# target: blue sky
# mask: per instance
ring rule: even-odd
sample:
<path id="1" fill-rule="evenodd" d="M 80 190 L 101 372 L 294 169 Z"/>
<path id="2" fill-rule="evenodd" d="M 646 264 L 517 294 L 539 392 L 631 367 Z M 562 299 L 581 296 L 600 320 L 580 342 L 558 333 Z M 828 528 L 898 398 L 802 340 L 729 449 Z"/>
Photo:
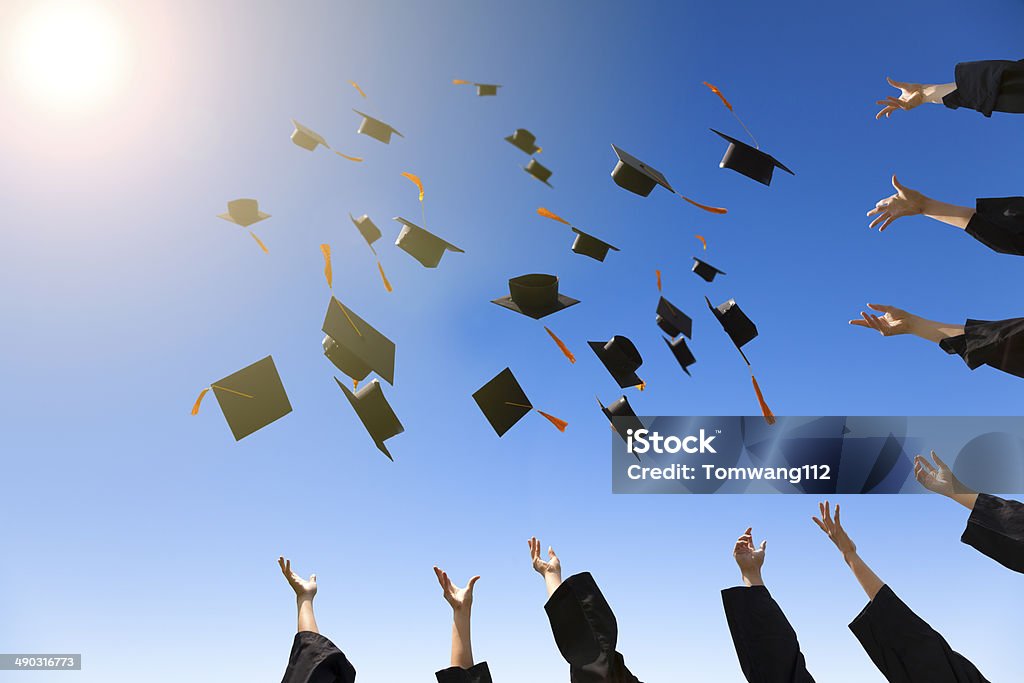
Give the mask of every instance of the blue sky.
<path id="1" fill-rule="evenodd" d="M 426 680 L 448 661 L 449 615 L 429 568 L 437 562 L 460 581 L 477 572 L 476 651 L 502 680 L 563 681 L 567 674 L 547 631 L 542 581 L 529 568 L 525 539 L 535 533 L 561 553 L 567 572 L 592 570 L 617 611 L 626 661 L 643 680 L 741 680 L 717 594 L 739 577 L 729 556 L 733 540 L 749 523 L 770 539 L 766 578 L 799 633 L 813 673 L 822 682 L 882 680 L 845 627 L 864 601 L 836 552 L 809 520 L 817 501 L 791 496 L 673 497 L 612 496 L 607 466 L 610 433 L 596 404 L 621 394 L 584 342 L 626 333 L 639 345 L 649 389 L 629 396 L 640 414 L 750 414 L 758 410 L 742 363 L 702 306 L 735 297 L 761 330 L 747 350 L 770 405 L 780 415 L 1014 415 L 1022 381 L 984 368 L 974 372 L 919 339 L 884 339 L 846 324 L 870 300 L 946 321 L 1017 316 L 1020 260 L 993 253 L 952 227 L 906 218 L 881 235 L 868 231 L 864 213 L 890 191 L 889 175 L 947 202 L 1021 193 L 1021 119 L 929 106 L 876 123 L 874 101 L 891 92 L 883 77 L 946 83 L 957 60 L 1016 58 L 1024 6 L 1006 0 L 966 12 L 954 2 L 860 3 L 840 9 L 821 3 L 378 2 L 141 2 L 117 15 L 131 35 L 130 84 L 108 107 L 84 113 L 33 104 L 15 90 L 6 53 L 0 186 L 4 209 L 0 302 L 5 317 L 3 414 L 7 559 L 0 566 L 0 650 L 84 652 L 83 682 L 164 681 L 279 680 L 294 627 L 293 601 L 274 562 L 279 553 L 320 576 L 320 628 L 348 652 L 364 680 Z M 1023 607 L 1020 579 L 957 542 L 967 514 L 944 500 L 916 497 L 846 499 L 849 529 L 878 573 L 995 682 L 1015 678 L 1010 630 L 979 628 Z M 407 432 L 389 441 L 395 464 L 380 456 L 332 380 L 332 367 L 320 354 L 320 326 L 328 299 L 318 244 L 334 246 L 334 294 L 397 343 L 396 385 L 384 387 Z M 199 388 L 272 353 L 295 411 L 237 444 L 211 399 L 196 418 L 188 412 Z M 427 226 L 464 250 L 429 271 L 390 245 L 379 250 L 395 291 L 388 295 L 346 214 L 368 213 L 392 240 L 398 214 L 416 220 L 421 209 L 403 171 L 418 173 L 426 185 Z M 557 272 L 563 291 L 584 303 L 545 320 L 578 356 L 570 367 L 538 323 L 488 303 L 505 293 L 507 278 L 529 272 Z M 798 174 L 779 174 L 770 189 L 718 167 L 725 144 L 706 129 L 743 133 L 702 81 L 718 84 L 765 148 Z M 498 440 L 469 395 L 508 364 L 537 407 L 570 421 L 565 435 L 534 414 Z M 661 170 L 684 194 L 731 210 L 724 218 L 702 212 L 660 190 L 642 199 L 613 185 L 613 142 Z M 657 336 L 654 269 L 663 270 L 666 295 L 695 318 L 693 378 L 683 376 Z M 543 205 L 623 249 L 601 264 L 570 253 L 571 233 L 534 214 Z M 274 217 L 256 228 L 271 253 L 265 256 L 242 230 L 215 218 L 230 198 L 250 196 Z M 501 139 L 520 126 L 537 133 L 554 190 L 521 172 L 527 158 Z M 321 132 L 335 149 L 367 158 L 360 165 L 290 143 L 291 117 Z M 381 117 L 407 136 L 386 147 L 356 133 L 354 107 Z M 729 273 L 709 286 L 687 271 L 696 254 Z M 498 98 L 478 98 L 451 78 L 502 83 Z M 5 24 L 29 6 L 16 1 L 3 9 Z"/>

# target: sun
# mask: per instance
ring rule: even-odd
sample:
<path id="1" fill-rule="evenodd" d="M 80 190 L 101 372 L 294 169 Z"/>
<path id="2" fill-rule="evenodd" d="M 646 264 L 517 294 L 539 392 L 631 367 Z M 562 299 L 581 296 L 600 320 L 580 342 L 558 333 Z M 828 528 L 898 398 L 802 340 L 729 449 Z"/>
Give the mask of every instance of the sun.
<path id="1" fill-rule="evenodd" d="M 16 26 L 13 38 L 13 67 L 26 90 L 48 107 L 76 111 L 95 106 L 104 101 L 119 86 L 127 71 L 124 50 L 124 39 L 115 16 L 100 4 L 79 0 L 75 2 L 41 2 L 36 4 Z"/>

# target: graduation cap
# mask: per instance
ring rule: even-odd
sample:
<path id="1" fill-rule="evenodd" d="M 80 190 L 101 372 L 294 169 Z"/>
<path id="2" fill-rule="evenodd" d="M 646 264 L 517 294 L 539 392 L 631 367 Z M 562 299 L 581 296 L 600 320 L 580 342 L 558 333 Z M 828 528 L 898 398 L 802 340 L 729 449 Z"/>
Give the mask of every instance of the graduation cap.
<path id="1" fill-rule="evenodd" d="M 587 343 L 592 349 L 621 388 L 626 388 L 640 385 L 644 382 L 635 372 L 643 363 L 642 357 L 631 340 L 624 336 L 615 335 L 607 342 L 599 342 L 591 341 Z"/>
<path id="2" fill-rule="evenodd" d="M 708 282 L 712 282 L 717 274 L 726 274 L 726 273 L 695 257 L 693 257 L 694 263 L 692 269 L 692 271 L 704 280 Z"/>
<path id="3" fill-rule="evenodd" d="M 753 386 L 764 417 L 768 424 L 775 424 L 775 418 L 765 401 L 756 379 L 753 374 L 750 362 L 741 348 L 759 335 L 755 324 L 740 308 L 734 299 L 730 299 L 717 307 L 713 307 L 709 299 L 705 297 L 707 305 L 730 338 L 750 370 Z"/>
<path id="4" fill-rule="evenodd" d="M 389 125 L 357 110 L 353 109 L 353 111 L 363 118 L 357 133 L 366 135 L 386 144 L 390 144 L 391 135 L 395 134 L 400 137 L 404 137 L 402 134 Z"/>
<path id="5" fill-rule="evenodd" d="M 507 367 L 472 395 L 480 409 L 499 437 L 505 433 L 534 408 L 510 368 Z M 564 433 L 567 422 L 541 411 L 537 411 Z"/>
<path id="6" fill-rule="evenodd" d="M 293 119 L 292 122 L 295 129 L 291 135 L 291 140 L 297 145 L 307 150 L 314 151 L 319 144 L 329 149 L 329 145 L 322 136 L 306 126 Z"/>
<path id="7" fill-rule="evenodd" d="M 258 200 L 249 198 L 242 198 L 229 201 L 227 204 L 227 213 L 218 214 L 218 217 L 244 227 L 249 226 L 270 217 L 270 215 L 258 209 Z"/>
<path id="8" fill-rule="evenodd" d="M 371 245 L 383 235 L 380 230 L 366 214 L 356 218 L 349 214 L 350 219 L 368 244 Z"/>
<path id="9" fill-rule="evenodd" d="M 681 336 L 676 339 L 672 340 L 662 337 L 669 347 L 673 355 L 683 370 L 687 375 L 691 375 L 687 367 L 696 363 L 696 360 L 692 352 L 687 345 L 685 337 Z"/>
<path id="10" fill-rule="evenodd" d="M 559 280 L 557 276 L 548 274 L 528 274 L 508 279 L 509 295 L 492 301 L 496 304 L 535 319 L 539 319 L 573 305 L 578 304 L 578 300 L 559 293 L 558 288 Z"/>
<path id="11" fill-rule="evenodd" d="M 552 171 L 536 161 L 536 159 L 531 158 L 526 167 L 523 167 L 525 171 L 550 187 L 551 185 L 548 180 L 552 174 Z"/>
<path id="12" fill-rule="evenodd" d="M 659 300 L 656 311 L 656 322 L 659 328 L 661 329 L 673 339 L 681 334 L 688 338 L 692 337 L 692 319 L 662 296 Z"/>
<path id="13" fill-rule="evenodd" d="M 202 401 L 207 392 L 212 390 L 236 441 L 241 439 L 290 413 L 292 409 L 272 357 L 268 356 L 218 381 L 201 391 L 192 409 L 191 415 L 197 415 Z"/>
<path id="14" fill-rule="evenodd" d="M 385 397 L 379 381 L 375 379 L 365 385 L 353 394 L 340 380 L 334 379 L 354 409 L 357 415 L 379 450 L 393 462 L 393 458 L 384 443 L 388 439 L 404 432 L 404 428 Z"/>
<path id="15" fill-rule="evenodd" d="M 461 79 L 454 79 L 451 84 L 460 85 L 472 85 L 476 87 L 477 91 L 477 96 L 496 96 L 498 88 L 503 87 L 498 84 L 491 84 L 475 83 Z"/>
<path id="16" fill-rule="evenodd" d="M 603 262 L 609 250 L 620 251 L 618 248 L 583 231 L 575 227 L 572 227 L 573 232 L 577 235 L 572 245 L 571 250 L 575 253 L 587 256 L 596 260 Z"/>
<path id="17" fill-rule="evenodd" d="M 605 408 L 598 398 L 598 404 L 614 430 L 624 441 L 627 440 L 628 430 L 634 431 L 645 428 L 643 424 L 635 413 L 625 396 L 622 396 Z"/>
<path id="18" fill-rule="evenodd" d="M 393 220 L 403 223 L 403 228 L 394 244 L 412 256 L 426 268 L 436 268 L 445 252 L 449 251 L 464 253 L 464 250 L 451 244 L 430 232 L 401 217 L 395 217 Z"/>
<path id="19" fill-rule="evenodd" d="M 612 171 L 611 176 L 616 184 L 623 188 L 641 196 L 648 196 L 656 185 L 661 185 L 671 192 L 676 193 L 663 174 L 613 144 L 611 145 L 618 158 L 618 162 Z"/>
<path id="20" fill-rule="evenodd" d="M 540 152 L 541 148 L 536 145 L 536 137 L 526 129 L 520 128 L 515 130 L 513 134 L 504 138 L 508 142 L 528 155 L 533 155 Z"/>
<path id="21" fill-rule="evenodd" d="M 361 381 L 371 372 L 375 372 L 390 384 L 394 384 L 395 344 L 332 296 L 329 302 L 322 329 L 326 336 L 322 343 L 325 355 L 340 371 L 354 380 Z"/>
<path id="22" fill-rule="evenodd" d="M 720 163 L 720 167 L 731 169 L 765 185 L 770 185 L 774 168 L 777 167 L 790 174 L 795 175 L 792 171 L 770 155 L 752 146 L 716 130 L 710 129 L 715 133 L 730 143 Z"/>

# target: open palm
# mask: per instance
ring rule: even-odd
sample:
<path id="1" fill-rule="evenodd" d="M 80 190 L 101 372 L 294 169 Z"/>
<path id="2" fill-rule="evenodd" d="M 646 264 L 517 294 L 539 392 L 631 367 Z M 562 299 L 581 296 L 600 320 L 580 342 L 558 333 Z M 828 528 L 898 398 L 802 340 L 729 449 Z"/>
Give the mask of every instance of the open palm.
<path id="1" fill-rule="evenodd" d="M 867 216 L 878 216 L 870 223 L 869 228 L 873 229 L 877 226 L 881 233 L 893 222 L 897 219 L 905 216 L 918 215 L 924 213 L 926 197 L 921 193 L 906 187 L 900 183 L 894 174 L 891 181 L 896 193 L 877 202 L 874 209 L 867 212 Z"/>
<path id="2" fill-rule="evenodd" d="M 836 504 L 834 519 L 831 513 L 829 501 L 819 503 L 820 517 L 811 518 L 845 556 L 856 552 L 856 545 L 848 535 L 840 523 L 840 505 Z"/>
<path id="3" fill-rule="evenodd" d="M 888 96 L 884 99 L 875 102 L 884 108 L 876 114 L 876 120 L 884 117 L 888 118 L 894 111 L 913 109 L 925 102 L 924 84 L 900 82 L 887 77 L 887 81 L 891 86 L 900 90 L 900 97 Z"/>
<path id="4" fill-rule="evenodd" d="M 914 326 L 917 321 L 918 317 L 902 309 L 886 305 L 869 303 L 868 308 L 883 314 L 879 315 L 870 314 L 862 311 L 860 319 L 849 320 L 850 325 L 864 327 L 875 330 L 884 336 L 891 336 L 914 333 Z"/>
<path id="5" fill-rule="evenodd" d="M 738 538 L 733 551 L 733 556 L 741 571 L 745 573 L 749 571 L 759 571 L 765 561 L 766 540 L 762 540 L 760 546 L 755 546 L 753 541 L 752 528 L 748 528 L 742 536 Z"/>
<path id="6" fill-rule="evenodd" d="M 317 591 L 316 575 L 312 574 L 308 580 L 304 579 L 291 569 L 290 561 L 281 556 L 279 559 L 279 565 L 286 579 L 295 592 L 297 596 L 313 598 Z"/>
<path id="7" fill-rule="evenodd" d="M 463 588 L 458 587 L 451 581 L 446 573 L 435 566 L 433 569 L 440 585 L 441 585 L 444 598 L 455 611 L 459 611 L 471 608 L 473 599 L 473 589 L 480 576 L 475 576 L 469 579 L 467 585 Z"/>
<path id="8" fill-rule="evenodd" d="M 955 493 L 965 490 L 953 473 L 950 467 L 938 457 L 935 451 L 931 451 L 931 456 L 934 461 L 934 465 L 921 455 L 915 456 L 914 463 L 915 478 L 928 490 L 946 496 L 951 496 Z"/>
<path id="9" fill-rule="evenodd" d="M 548 553 L 549 559 L 546 561 L 541 558 L 540 543 L 536 537 L 532 537 L 529 541 L 533 569 L 543 575 L 551 574 L 561 576 L 561 571 L 560 560 L 554 552 L 552 547 L 549 546 Z"/>

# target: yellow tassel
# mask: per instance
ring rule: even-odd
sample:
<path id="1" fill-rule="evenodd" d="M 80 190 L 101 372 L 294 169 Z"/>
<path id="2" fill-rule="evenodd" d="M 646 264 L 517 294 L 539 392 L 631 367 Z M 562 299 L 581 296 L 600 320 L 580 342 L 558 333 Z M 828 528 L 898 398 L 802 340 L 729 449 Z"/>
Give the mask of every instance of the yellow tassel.
<path id="1" fill-rule="evenodd" d="M 452 84 L 457 85 L 470 84 L 470 82 L 465 80 L 459 79 L 453 79 Z"/>
<path id="2" fill-rule="evenodd" d="M 325 264 L 324 267 L 324 274 L 329 288 L 333 289 L 332 278 L 331 247 L 327 243 L 319 245 L 323 255 Z"/>
<path id="3" fill-rule="evenodd" d="M 753 374 L 751 376 L 753 385 L 762 413 L 767 424 L 771 425 L 775 424 L 776 419 L 766 402 L 756 379 Z"/>
<path id="4" fill-rule="evenodd" d="M 416 175 L 408 172 L 404 172 L 400 175 L 407 178 L 417 186 L 419 190 L 419 201 L 422 203 L 424 199 L 424 188 L 421 179 Z"/>
<path id="5" fill-rule="evenodd" d="M 367 96 L 360 86 L 355 82 L 350 80 L 349 82 L 359 93 L 363 98 L 366 98 Z"/>
<path id="6" fill-rule="evenodd" d="M 191 415 L 195 416 L 199 413 L 200 407 L 204 397 L 209 392 L 210 388 L 204 388 L 200 393 L 197 398 L 193 406 L 191 411 Z"/>
<path id="7" fill-rule="evenodd" d="M 257 243 L 263 251 L 265 253 L 269 253 L 269 251 L 262 241 L 258 238 L 254 232 L 250 231 L 249 233 L 252 237 Z"/>
<path id="8" fill-rule="evenodd" d="M 646 382 L 642 381 L 640 381 L 642 382 L 634 387 L 640 391 L 644 391 L 646 388 Z"/>
<path id="9" fill-rule="evenodd" d="M 355 162 L 361 162 L 365 160 L 359 157 L 351 156 L 342 153 L 335 150 L 335 154 L 344 158 L 345 159 Z"/>
<path id="10" fill-rule="evenodd" d="M 386 289 L 389 293 L 393 291 L 392 286 L 388 279 L 380 262 L 378 260 L 378 268 L 384 285 Z"/>
<path id="11" fill-rule="evenodd" d="M 353 391 L 355 391 L 358 389 L 359 381 L 354 379 L 353 382 Z"/>
<path id="12" fill-rule="evenodd" d="M 559 431 L 564 433 L 568 425 L 568 422 L 547 413 L 538 410 L 537 412 L 542 416 L 551 422 Z"/>

